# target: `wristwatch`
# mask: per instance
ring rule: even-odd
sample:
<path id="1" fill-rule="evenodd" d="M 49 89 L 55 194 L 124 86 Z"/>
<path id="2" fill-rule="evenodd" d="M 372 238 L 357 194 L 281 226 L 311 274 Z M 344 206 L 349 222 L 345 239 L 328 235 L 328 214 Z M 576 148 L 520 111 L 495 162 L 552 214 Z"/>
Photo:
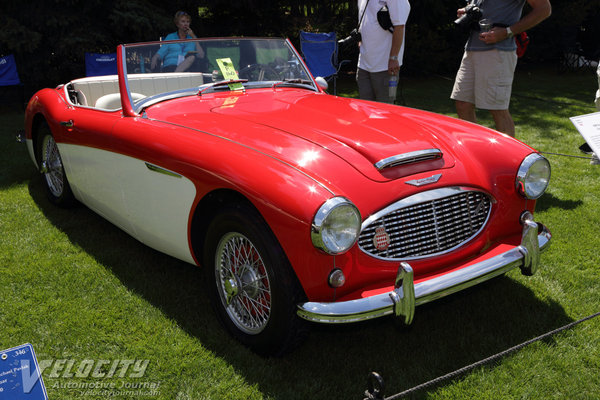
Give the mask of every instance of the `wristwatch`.
<path id="1" fill-rule="evenodd" d="M 507 37 L 509 39 L 515 36 L 514 35 L 514 34 L 510 28 L 511 27 L 506 27 Z"/>
<path id="2" fill-rule="evenodd" d="M 398 56 L 391 56 L 390 55 L 389 60 L 398 60 Z"/>

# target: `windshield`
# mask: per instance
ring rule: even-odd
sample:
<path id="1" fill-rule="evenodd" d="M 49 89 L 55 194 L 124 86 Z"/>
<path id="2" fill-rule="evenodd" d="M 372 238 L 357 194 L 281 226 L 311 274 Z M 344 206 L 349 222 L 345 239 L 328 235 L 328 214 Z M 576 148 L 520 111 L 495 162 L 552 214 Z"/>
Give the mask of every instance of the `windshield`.
<path id="1" fill-rule="evenodd" d="M 311 90 L 317 90 L 316 85 L 305 68 L 296 51 L 286 40 L 278 38 L 221 38 L 217 39 L 177 40 L 128 45 L 124 45 L 125 77 L 133 104 L 136 109 L 170 98 L 221 90 L 244 90 L 259 87 L 280 87 L 289 85 L 302 86 Z"/>

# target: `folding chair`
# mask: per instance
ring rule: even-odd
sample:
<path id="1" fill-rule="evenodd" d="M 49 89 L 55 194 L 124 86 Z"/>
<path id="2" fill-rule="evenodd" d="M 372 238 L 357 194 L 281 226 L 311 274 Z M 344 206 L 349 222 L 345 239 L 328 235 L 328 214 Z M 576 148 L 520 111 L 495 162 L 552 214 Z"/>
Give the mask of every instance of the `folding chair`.
<path id="1" fill-rule="evenodd" d="M 335 32 L 325 33 L 313 33 L 300 31 L 300 36 L 301 52 L 310 71 L 315 77 L 320 76 L 329 81 L 333 80 L 334 89 L 332 94 L 337 94 L 336 81 L 338 72 L 343 64 L 351 61 L 345 60 L 338 64 L 338 48 L 336 34 Z"/>
<path id="2" fill-rule="evenodd" d="M 559 72 L 572 71 L 584 68 L 596 68 L 598 60 L 600 57 L 600 48 L 595 37 L 591 41 L 588 35 L 585 34 L 586 31 L 577 26 L 569 26 L 561 28 L 561 39 L 560 43 L 561 53 L 559 68 Z"/>
<path id="3" fill-rule="evenodd" d="M 86 76 L 90 77 L 91 76 L 116 75 L 117 73 L 116 53 L 103 54 L 97 53 L 85 53 L 85 58 Z"/>
<path id="4" fill-rule="evenodd" d="M 12 54 L 0 58 L 0 103 L 5 104 L 10 104 L 19 103 L 22 107 L 24 104 L 24 86 L 20 80 L 17 70 L 16 62 Z"/>

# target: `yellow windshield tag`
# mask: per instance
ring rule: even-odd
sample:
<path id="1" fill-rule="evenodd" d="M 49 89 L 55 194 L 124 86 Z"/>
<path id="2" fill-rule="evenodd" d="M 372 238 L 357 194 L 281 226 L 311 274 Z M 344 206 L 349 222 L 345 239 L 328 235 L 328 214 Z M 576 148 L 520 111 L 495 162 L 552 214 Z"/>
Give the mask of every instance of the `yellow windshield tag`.
<path id="1" fill-rule="evenodd" d="M 230 58 L 216 59 L 220 70 L 225 80 L 238 80 L 239 78 L 232 62 Z M 236 82 L 237 83 L 232 83 L 228 85 L 231 90 L 243 90 L 244 88 L 242 83 Z"/>

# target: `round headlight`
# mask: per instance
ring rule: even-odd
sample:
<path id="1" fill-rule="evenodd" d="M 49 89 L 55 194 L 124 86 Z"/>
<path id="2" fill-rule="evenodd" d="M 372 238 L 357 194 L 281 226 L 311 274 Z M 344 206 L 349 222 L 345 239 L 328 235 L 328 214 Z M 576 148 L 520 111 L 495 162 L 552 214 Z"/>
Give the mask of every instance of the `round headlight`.
<path id="1" fill-rule="evenodd" d="M 314 217 L 311 232 L 312 243 L 315 247 L 328 253 L 334 255 L 343 253 L 349 250 L 357 241 L 361 226 L 361 218 L 358 209 L 348 200 L 342 197 L 335 197 L 326 201 L 319 209 Z"/>
<path id="2" fill-rule="evenodd" d="M 551 173 L 550 165 L 546 158 L 536 153 L 533 153 L 526 157 L 521 164 L 518 171 L 516 181 L 516 187 L 520 194 L 529 199 L 537 199 L 544 193 L 548 186 Z"/>

